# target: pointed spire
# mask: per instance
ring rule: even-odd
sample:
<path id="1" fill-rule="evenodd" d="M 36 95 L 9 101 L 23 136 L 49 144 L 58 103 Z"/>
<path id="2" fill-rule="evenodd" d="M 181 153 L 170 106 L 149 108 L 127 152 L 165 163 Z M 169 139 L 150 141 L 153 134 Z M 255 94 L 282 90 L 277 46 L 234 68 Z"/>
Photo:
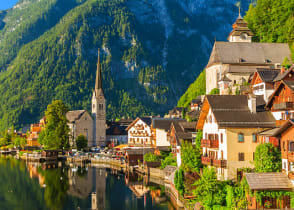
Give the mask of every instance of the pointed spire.
<path id="1" fill-rule="evenodd" d="M 241 12 L 241 6 L 239 6 L 239 14 L 238 19 L 242 19 Z"/>
<path id="2" fill-rule="evenodd" d="M 100 93 L 100 90 L 103 94 L 102 80 L 101 71 L 100 66 L 101 68 L 100 61 L 100 49 L 98 49 L 98 54 L 97 69 L 96 75 L 95 88 L 96 96 L 100 95 L 97 93 Z"/>

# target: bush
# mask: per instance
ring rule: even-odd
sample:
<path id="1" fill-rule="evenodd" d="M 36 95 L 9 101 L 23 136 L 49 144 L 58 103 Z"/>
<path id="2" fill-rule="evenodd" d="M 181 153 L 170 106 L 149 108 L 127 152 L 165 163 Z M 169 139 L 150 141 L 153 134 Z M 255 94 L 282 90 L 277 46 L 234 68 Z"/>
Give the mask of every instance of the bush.
<path id="1" fill-rule="evenodd" d="M 161 167 L 159 168 L 163 169 L 168 165 L 173 166 L 177 166 L 177 160 L 175 156 L 171 153 L 165 158 L 165 159 L 161 161 Z"/>
<path id="2" fill-rule="evenodd" d="M 180 194 L 181 195 L 183 196 L 185 192 L 184 181 L 184 172 L 181 168 L 175 172 L 174 181 L 175 187 L 178 191 Z"/>
<path id="3" fill-rule="evenodd" d="M 149 162 L 154 162 L 159 161 L 159 157 L 156 155 L 150 152 L 151 153 L 146 153 L 144 156 L 144 161 Z"/>

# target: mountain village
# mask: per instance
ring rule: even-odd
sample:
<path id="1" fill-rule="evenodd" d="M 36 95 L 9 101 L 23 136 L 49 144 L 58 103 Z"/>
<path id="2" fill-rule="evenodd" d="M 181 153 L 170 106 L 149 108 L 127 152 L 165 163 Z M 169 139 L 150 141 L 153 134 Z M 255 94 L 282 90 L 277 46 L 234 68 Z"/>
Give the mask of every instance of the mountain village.
<path id="1" fill-rule="evenodd" d="M 294 68 L 291 64 L 291 52 L 287 43 L 256 43 L 252 41 L 253 34 L 248 27 L 246 21 L 239 15 L 226 42 L 215 41 L 209 60 L 205 69 L 206 77 L 206 95 L 202 95 L 192 100 L 188 108 L 176 107 L 163 117 L 157 116 L 139 116 L 135 119 L 122 119 L 110 122 L 106 120 L 106 100 L 104 95 L 99 50 L 98 57 L 95 86 L 92 97 L 91 113 L 86 110 L 72 110 L 65 113 L 69 130 L 69 146 L 74 149 L 65 155 L 71 161 L 78 161 L 79 156 L 69 156 L 76 152 L 77 145 L 76 141 L 81 135 L 88 141 L 84 151 L 93 151 L 89 157 L 83 160 L 98 162 L 103 160 L 95 157 L 95 152 L 112 151 L 113 164 L 121 164 L 129 170 L 135 170 L 150 176 L 160 177 L 171 184 L 173 193 L 179 197 L 181 193 L 176 181 L 177 171 L 186 163 L 183 159 L 183 145 L 190 144 L 194 149 L 200 147 L 199 161 L 202 167 L 194 177 L 196 181 L 206 167 L 214 170 L 218 181 L 228 181 L 237 182 L 245 179 L 250 187 L 246 197 L 249 201 L 246 207 L 250 209 L 267 208 L 290 208 L 290 196 L 286 193 L 274 198 L 265 195 L 260 202 L 253 192 L 265 191 L 291 192 L 294 186 Z M 273 148 L 281 152 L 281 171 L 263 172 L 255 172 L 256 148 L 263 144 L 271 144 Z M 25 151 L 32 151 L 43 148 L 39 141 L 39 136 L 45 128 L 47 119 L 43 117 L 39 123 L 33 124 L 18 135 L 26 138 Z M 53 157 L 58 154 L 58 150 L 43 150 L 41 157 Z M 167 153 L 165 159 L 169 158 L 175 160 L 172 164 L 167 163 L 165 167 L 161 166 L 164 160 L 156 158 Z M 20 158 L 33 160 L 33 153 L 23 153 Z M 190 193 L 182 193 L 183 199 L 189 199 Z M 2 149 L 1 154 L 8 153 L 9 149 Z M 196 205 L 195 210 L 201 208 Z"/>

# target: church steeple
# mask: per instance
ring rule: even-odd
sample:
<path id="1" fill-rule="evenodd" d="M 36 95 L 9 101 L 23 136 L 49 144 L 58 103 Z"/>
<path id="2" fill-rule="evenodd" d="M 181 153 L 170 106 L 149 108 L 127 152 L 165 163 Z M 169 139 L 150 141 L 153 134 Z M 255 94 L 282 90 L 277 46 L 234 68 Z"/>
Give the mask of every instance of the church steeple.
<path id="1" fill-rule="evenodd" d="M 95 86 L 95 90 L 96 96 L 103 95 L 104 95 L 103 91 L 102 80 L 101 71 L 100 67 L 101 69 L 100 58 L 100 49 L 98 49 L 98 55 L 97 68 L 96 77 Z"/>
<path id="2" fill-rule="evenodd" d="M 242 16 L 241 17 L 240 6 L 239 8 L 239 13 L 238 17 L 233 25 L 232 24 L 233 29 L 229 35 L 228 39 L 230 43 L 231 42 L 252 42 L 252 38 L 253 34 L 249 28 L 248 27 L 248 23 L 244 20 Z"/>

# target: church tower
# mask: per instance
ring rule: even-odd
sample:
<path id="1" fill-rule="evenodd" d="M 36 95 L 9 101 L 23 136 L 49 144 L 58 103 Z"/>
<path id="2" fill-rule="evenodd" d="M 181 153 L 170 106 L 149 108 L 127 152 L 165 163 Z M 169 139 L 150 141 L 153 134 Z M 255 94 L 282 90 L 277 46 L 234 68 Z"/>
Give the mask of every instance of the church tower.
<path id="1" fill-rule="evenodd" d="M 106 144 L 106 103 L 105 99 L 102 85 L 102 81 L 100 65 L 100 53 L 98 48 L 98 55 L 97 70 L 96 75 L 95 88 L 93 92 L 92 103 L 92 113 L 94 120 L 94 141 L 92 146 L 105 146 Z"/>
<path id="2" fill-rule="evenodd" d="M 254 35 L 248 27 L 248 23 L 243 19 L 240 13 L 240 9 L 239 11 L 239 15 L 237 19 L 233 25 L 232 24 L 233 29 L 229 35 L 228 40 L 230 42 L 252 42 L 252 36 Z"/>

